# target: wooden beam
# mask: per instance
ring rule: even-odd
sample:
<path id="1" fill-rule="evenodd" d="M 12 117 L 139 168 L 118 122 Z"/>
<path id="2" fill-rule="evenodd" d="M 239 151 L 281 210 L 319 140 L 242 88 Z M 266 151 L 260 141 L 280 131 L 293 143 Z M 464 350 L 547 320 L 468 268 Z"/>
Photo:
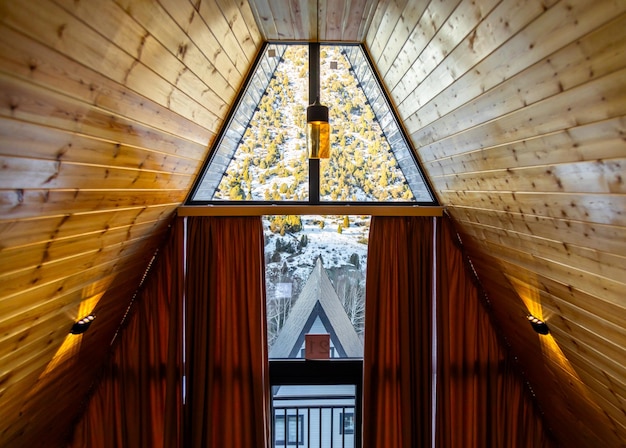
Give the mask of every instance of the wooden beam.
<path id="1" fill-rule="evenodd" d="M 363 205 L 240 205 L 203 205 L 201 206 L 182 206 L 178 208 L 178 216 L 248 216 L 271 215 L 360 215 L 383 216 L 442 216 L 443 206 L 385 206 Z"/>

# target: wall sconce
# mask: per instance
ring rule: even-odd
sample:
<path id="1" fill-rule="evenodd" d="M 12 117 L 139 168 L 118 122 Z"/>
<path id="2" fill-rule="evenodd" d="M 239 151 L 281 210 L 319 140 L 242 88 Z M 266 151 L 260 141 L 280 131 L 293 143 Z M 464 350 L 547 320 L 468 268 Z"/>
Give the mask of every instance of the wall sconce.
<path id="1" fill-rule="evenodd" d="M 95 318 L 95 315 L 92 313 L 75 322 L 70 331 L 70 334 L 74 334 L 76 335 L 84 333 L 88 329 Z"/>
<path id="2" fill-rule="evenodd" d="M 549 329 L 546 323 L 543 321 L 534 316 L 528 314 L 527 318 L 531 325 L 534 331 L 538 333 L 539 334 L 545 335 L 549 334 Z"/>
<path id="3" fill-rule="evenodd" d="M 329 109 L 320 103 L 317 97 L 315 102 L 307 107 L 307 144 L 309 152 L 309 158 L 313 159 L 324 158 L 330 158 L 330 153 L 329 136 L 330 132 L 329 119 Z"/>

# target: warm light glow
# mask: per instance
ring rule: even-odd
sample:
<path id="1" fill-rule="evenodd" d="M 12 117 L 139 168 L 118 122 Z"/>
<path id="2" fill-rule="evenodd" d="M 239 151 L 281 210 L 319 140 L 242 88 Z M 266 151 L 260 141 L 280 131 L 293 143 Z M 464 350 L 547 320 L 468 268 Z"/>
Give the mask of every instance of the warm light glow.
<path id="1" fill-rule="evenodd" d="M 60 364 L 68 360 L 78 353 L 83 336 L 70 334 L 68 333 L 64 341 L 59 348 L 52 359 L 48 364 L 46 368 L 39 378 L 40 379 L 51 372 Z M 75 321 L 91 313 L 105 292 L 101 292 L 81 302 L 76 316 L 73 320 Z"/>
<path id="2" fill-rule="evenodd" d="M 330 158 L 330 141 L 329 108 L 319 103 L 319 98 L 316 98 L 315 102 L 307 107 L 307 145 L 309 152 L 310 159 L 326 158 Z"/>
<path id="3" fill-rule="evenodd" d="M 29 392 L 28 396 L 34 396 L 46 383 L 46 377 L 58 367 L 63 366 L 63 371 L 65 371 L 73 365 L 76 361 L 75 356 L 79 351 L 83 336 L 69 333 L 69 325 L 67 329 L 68 332 L 63 342 L 43 372 L 39 376 L 35 385 Z M 104 295 L 104 291 L 81 302 L 76 317 L 72 320 L 73 322 L 91 313 L 100 299 Z"/>
<path id="4" fill-rule="evenodd" d="M 315 121 L 307 123 L 307 143 L 309 150 L 309 158 L 320 158 L 325 159 L 330 157 L 330 145 L 329 143 L 330 127 L 328 122 Z"/>
<path id="5" fill-rule="evenodd" d="M 590 395 L 586 386 L 580 378 L 565 355 L 554 336 L 551 333 L 546 335 L 540 335 L 539 341 L 543 355 L 559 366 L 570 379 L 571 383 L 575 385 L 582 395 L 591 400 Z M 541 297 L 539 288 L 508 275 L 507 278 L 525 305 L 529 312 L 527 318 L 530 321 L 533 317 L 541 320 L 546 321 L 541 304 Z"/>
<path id="6" fill-rule="evenodd" d="M 531 289 L 529 285 L 523 283 L 515 279 L 508 277 L 517 292 L 520 298 L 528 310 L 528 314 L 545 322 L 545 317 L 543 314 L 543 310 L 540 301 L 539 293 L 538 289 Z"/>
<path id="7" fill-rule="evenodd" d="M 543 354 L 548 357 L 560 367 L 570 379 L 570 383 L 579 391 L 580 396 L 584 397 L 589 403 L 595 404 L 595 401 L 587 386 L 586 386 L 572 366 L 559 345 L 553 336 L 550 333 L 549 335 L 540 337 L 539 340 Z"/>

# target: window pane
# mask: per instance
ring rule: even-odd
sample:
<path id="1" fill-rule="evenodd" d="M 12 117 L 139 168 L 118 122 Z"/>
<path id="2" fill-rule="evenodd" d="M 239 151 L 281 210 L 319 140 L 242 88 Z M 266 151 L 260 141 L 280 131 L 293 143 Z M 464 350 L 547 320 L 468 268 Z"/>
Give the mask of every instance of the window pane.
<path id="1" fill-rule="evenodd" d="M 234 123 L 243 123 L 243 130 L 230 139 L 228 133 L 222 142 L 236 141 L 237 145 L 224 175 L 211 200 L 270 201 L 308 201 L 308 175 L 305 133 L 306 125 L 306 106 L 308 102 L 308 45 L 270 45 L 255 75 L 260 71 L 262 76 L 258 83 L 252 83 L 246 94 L 251 91 L 262 94 L 257 102 L 249 104 L 253 112 L 252 118 L 240 116 L 240 113 L 250 113 L 250 107 L 240 108 L 234 116 Z M 232 123 L 229 132 L 234 132 Z"/>
<path id="2" fill-rule="evenodd" d="M 395 148 L 390 145 L 388 139 L 390 123 L 396 121 L 382 94 L 364 57 L 360 58 L 348 58 L 355 52 L 362 52 L 359 46 L 324 45 L 320 53 L 321 102 L 330 106 L 331 140 L 331 157 L 320 161 L 321 178 L 320 183 L 320 196 L 323 201 L 357 201 L 361 202 L 374 201 L 386 202 L 403 201 L 415 201 L 414 195 L 401 168 L 396 159 Z M 375 91 L 377 95 L 375 104 L 370 104 L 366 91 Z M 409 151 L 406 143 L 402 141 L 404 152 Z M 411 160 L 411 169 L 417 170 L 416 166 Z M 363 85 L 366 75 L 369 82 Z"/>
<path id="3" fill-rule="evenodd" d="M 370 216 L 265 216 L 264 220 L 265 232 L 266 280 L 267 302 L 268 340 L 270 359 L 304 358 L 304 343 L 306 334 L 330 334 L 330 358 L 362 358 L 365 311 L 365 276 Z"/>
<path id="4" fill-rule="evenodd" d="M 208 165 L 204 167 L 189 203 L 221 203 L 225 201 L 304 202 L 309 200 L 309 175 L 306 142 L 306 108 L 312 101 L 309 96 L 309 45 L 291 45 L 274 43 L 265 48 L 249 80 L 210 153 Z M 330 129 L 330 159 L 320 159 L 320 200 L 326 202 L 410 202 L 433 203 L 434 199 L 425 181 L 413 152 L 369 63 L 363 48 L 358 45 L 322 45 L 320 51 L 320 102 L 329 107 Z"/>

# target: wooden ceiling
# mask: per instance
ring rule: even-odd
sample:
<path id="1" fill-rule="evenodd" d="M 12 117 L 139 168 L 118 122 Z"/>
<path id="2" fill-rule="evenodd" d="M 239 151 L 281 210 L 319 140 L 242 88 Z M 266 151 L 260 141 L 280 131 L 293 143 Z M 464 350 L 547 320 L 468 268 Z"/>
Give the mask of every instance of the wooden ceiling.
<path id="1" fill-rule="evenodd" d="M 549 427 L 562 446 L 624 446 L 626 439 L 626 190 L 626 2 L 619 0 L 480 0 L 346 0 L 42 0 L 35 2 L 2 0 L 0 12 L 0 446 L 43 446 L 60 446 L 67 437 L 153 255 L 162 242 L 171 219 L 188 192 L 263 40 L 364 41 L 442 204 L 448 208 L 488 296 L 492 314 L 535 395 Z M 67 335 L 75 319 L 94 310 L 97 316 L 90 332 L 80 336 Z M 552 334 L 540 338 L 524 320 L 529 311 L 547 320 Z"/>

